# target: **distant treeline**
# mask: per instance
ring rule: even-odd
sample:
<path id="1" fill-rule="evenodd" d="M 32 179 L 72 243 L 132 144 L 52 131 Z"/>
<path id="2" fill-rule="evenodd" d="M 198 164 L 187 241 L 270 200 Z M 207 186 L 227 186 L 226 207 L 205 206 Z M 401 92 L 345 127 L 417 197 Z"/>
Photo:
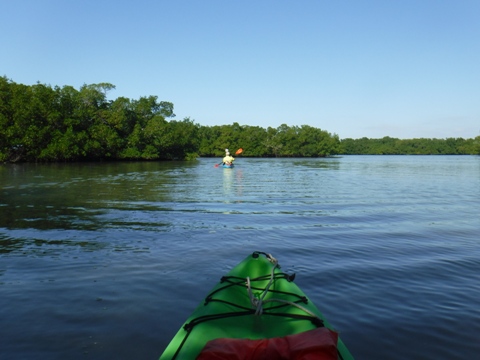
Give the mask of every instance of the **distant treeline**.
<path id="1" fill-rule="evenodd" d="M 107 100 L 107 92 L 116 87 L 108 83 L 84 85 L 78 90 L 70 86 L 52 86 L 38 83 L 30 86 L 16 83 L 4 77 L 0 77 L 0 162 L 41 162 L 119 160 L 174 160 L 193 159 L 199 157 L 223 156 L 225 147 L 234 151 L 241 147 L 245 149 L 243 156 L 260 157 L 321 157 L 339 154 L 465 154 L 480 153 L 480 137 L 468 140 L 458 139 L 435 140 L 427 139 L 401 140 L 389 138 L 379 139 L 347 139 L 340 141 L 337 135 L 307 125 L 297 126 L 282 125 L 277 128 L 239 125 L 201 126 L 190 119 L 174 120 L 174 107 L 171 102 L 159 101 L 156 96 L 141 97 L 137 100 L 121 97 L 114 100 Z"/>
<path id="2" fill-rule="evenodd" d="M 370 139 L 368 138 L 354 139 L 349 138 L 341 140 L 342 153 L 351 155 L 355 154 L 388 155 L 461 155 L 480 154 L 480 135 L 473 139 L 454 138 L 440 139 L 430 139 L 426 138 L 410 139 L 401 139 L 386 137 L 379 139 Z"/>

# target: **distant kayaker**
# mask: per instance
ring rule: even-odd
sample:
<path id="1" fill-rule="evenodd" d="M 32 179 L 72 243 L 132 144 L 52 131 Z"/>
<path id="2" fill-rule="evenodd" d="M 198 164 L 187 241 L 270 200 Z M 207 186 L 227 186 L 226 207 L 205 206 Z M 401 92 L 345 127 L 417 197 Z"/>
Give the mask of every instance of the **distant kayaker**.
<path id="1" fill-rule="evenodd" d="M 223 163 L 226 165 L 232 165 L 235 159 L 230 155 L 229 149 L 225 149 L 225 153 L 226 153 L 225 157 L 223 159 Z"/>

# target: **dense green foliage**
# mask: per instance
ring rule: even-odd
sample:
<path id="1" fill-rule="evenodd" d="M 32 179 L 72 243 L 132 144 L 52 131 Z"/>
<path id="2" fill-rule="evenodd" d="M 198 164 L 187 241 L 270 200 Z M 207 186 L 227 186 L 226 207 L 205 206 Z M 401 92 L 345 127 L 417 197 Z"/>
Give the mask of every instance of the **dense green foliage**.
<path id="1" fill-rule="evenodd" d="M 366 138 L 356 139 L 343 139 L 341 142 L 342 148 L 341 153 L 346 154 L 397 155 L 418 155 L 422 154 L 429 155 L 455 155 L 480 154 L 480 135 L 473 139 L 454 138 L 440 139 L 428 139 L 424 138 L 416 139 L 398 139 L 389 137 L 385 137 L 380 139 L 370 139 Z"/>
<path id="2" fill-rule="evenodd" d="M 71 86 L 55 87 L 39 84 L 28 86 L 14 83 L 3 76 L 0 80 L 0 161 L 42 161 L 46 162 L 106 159 L 183 159 L 198 149 L 198 127 L 189 119 L 167 122 L 166 118 L 174 117 L 172 103 L 159 101 L 156 96 L 142 97 L 136 101 L 121 97 L 111 101 L 107 100 L 106 93 L 115 87 L 107 83 L 84 85 L 78 91 Z"/>
<path id="3" fill-rule="evenodd" d="M 203 156 L 223 156 L 224 148 L 229 148 L 234 150 L 241 147 L 248 149 L 243 155 L 254 157 L 317 157 L 328 156 L 339 153 L 340 145 L 340 141 L 337 135 L 333 135 L 323 130 L 305 125 L 301 126 L 288 126 L 284 124 L 275 129 L 270 127 L 266 129 L 255 126 L 240 126 L 237 122 L 232 125 L 226 125 L 200 128 L 200 142 L 199 153 Z"/>
<path id="4" fill-rule="evenodd" d="M 342 154 L 480 154 L 480 137 L 473 139 L 424 139 L 402 140 L 386 137 L 382 139 L 340 139 L 326 131 L 306 125 L 298 126 L 281 125 L 277 128 L 252 126 L 242 126 L 237 123 L 211 127 L 198 125 L 188 118 L 179 121 L 171 119 L 175 116 L 172 103 L 158 100 L 156 96 L 141 97 L 137 100 L 120 97 L 114 100 L 107 100 L 107 92 L 116 87 L 110 83 L 84 85 L 78 90 L 70 86 L 54 87 L 38 83 L 31 86 L 19 84 L 0 76 L 0 162 L 47 162 L 93 160 L 157 160 L 193 159 L 199 156 L 223 156 L 225 147 L 234 151 L 240 147 L 245 149 L 244 156 L 257 157 L 319 157 Z"/>
<path id="5" fill-rule="evenodd" d="M 282 124 L 278 129 L 244 126 L 238 124 L 208 127 L 196 124 L 188 118 L 180 121 L 166 119 L 174 117 L 172 102 L 158 101 L 156 96 L 142 97 L 136 101 L 121 96 L 114 100 L 107 100 L 107 92 L 116 87 L 108 83 L 85 85 L 78 90 L 70 86 L 56 87 L 40 84 L 29 86 L 14 83 L 5 77 L 0 77 L 0 162 L 33 161 L 49 162 L 56 161 L 105 160 L 154 160 L 190 159 L 199 156 L 223 156 L 225 148 L 248 148 L 247 156 L 326 156 L 338 153 L 341 144 L 337 136 L 311 126 L 291 127 Z"/>

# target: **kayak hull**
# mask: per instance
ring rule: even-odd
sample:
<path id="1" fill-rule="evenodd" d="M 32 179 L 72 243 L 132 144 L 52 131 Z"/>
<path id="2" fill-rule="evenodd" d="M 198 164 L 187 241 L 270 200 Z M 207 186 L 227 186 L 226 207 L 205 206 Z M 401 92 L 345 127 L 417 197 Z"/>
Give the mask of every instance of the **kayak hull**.
<path id="1" fill-rule="evenodd" d="M 222 167 L 225 168 L 233 168 L 234 166 L 234 164 L 229 164 L 231 165 L 225 164 L 223 164 Z"/>
<path id="2" fill-rule="evenodd" d="M 322 327 L 334 330 L 317 308 L 294 282 L 290 275 L 283 273 L 271 255 L 255 251 L 241 262 L 226 275 L 222 279 L 212 290 L 187 320 L 174 337 L 161 356 L 159 360 L 174 359 L 195 359 L 208 341 L 219 338 L 236 339 L 249 339 L 253 340 L 274 338 L 297 334 Z M 339 359 L 354 359 L 339 337 L 337 344 Z M 255 307 L 251 301 L 261 303 Z"/>

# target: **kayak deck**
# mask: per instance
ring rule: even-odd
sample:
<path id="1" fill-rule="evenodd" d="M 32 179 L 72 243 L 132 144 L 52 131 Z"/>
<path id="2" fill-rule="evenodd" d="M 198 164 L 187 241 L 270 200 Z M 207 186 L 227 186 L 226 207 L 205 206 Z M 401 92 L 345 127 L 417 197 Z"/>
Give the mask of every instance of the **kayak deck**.
<path id="1" fill-rule="evenodd" d="M 223 277 L 186 321 L 165 350 L 160 359 L 195 359 L 208 341 L 219 338 L 236 339 L 261 339 L 283 337 L 289 335 L 297 334 L 321 327 L 333 329 L 316 307 L 298 287 L 293 281 L 295 276 L 281 272 L 278 262 L 271 255 L 255 251 Z M 354 359 L 339 337 L 337 345 L 339 359 Z"/>

